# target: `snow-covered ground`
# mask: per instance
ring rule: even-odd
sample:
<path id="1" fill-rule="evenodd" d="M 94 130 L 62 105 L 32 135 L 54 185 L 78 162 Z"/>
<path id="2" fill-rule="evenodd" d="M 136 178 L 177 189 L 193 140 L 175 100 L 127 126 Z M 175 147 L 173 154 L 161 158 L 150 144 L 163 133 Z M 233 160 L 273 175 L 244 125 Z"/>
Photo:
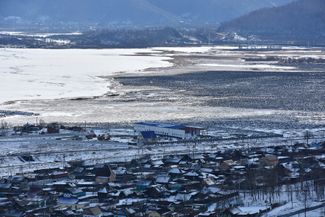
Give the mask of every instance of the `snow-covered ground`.
<path id="1" fill-rule="evenodd" d="M 47 99 L 79 97 L 90 97 L 103 95 L 111 90 L 110 82 L 102 77 L 125 72 L 128 73 L 138 73 L 148 68 L 165 67 L 173 65 L 168 62 L 169 58 L 160 56 L 140 56 L 135 54 L 139 52 L 144 53 L 151 52 L 151 49 L 126 49 L 84 50 L 80 49 L 58 50 L 34 49 L 0 49 L 0 74 L 1 78 L 0 93 L 0 103 L 8 101 L 38 99 Z"/>
<path id="2" fill-rule="evenodd" d="M 296 67 L 283 66 L 279 66 L 267 64 L 222 64 L 216 63 L 214 64 L 200 64 L 201 66 L 205 66 L 215 68 L 221 68 L 239 70 L 245 70 L 249 69 L 260 70 L 294 70 L 295 68 Z"/>
<path id="3" fill-rule="evenodd" d="M 129 146 L 129 144 L 112 141 L 100 141 L 92 140 L 88 141 L 68 140 L 57 140 L 56 138 L 61 136 L 38 135 L 30 136 L 20 137 L 0 137 L 0 147 L 2 151 L 0 155 L 0 177 L 19 172 L 22 168 L 25 172 L 43 168 L 55 168 L 62 163 L 62 157 L 65 156 L 65 161 L 84 160 L 92 164 L 114 162 L 125 162 L 142 156 L 149 155 L 159 158 L 166 155 L 196 153 L 212 153 L 232 149 L 245 149 L 253 147 L 268 147 L 275 146 L 292 145 L 292 143 L 284 138 L 278 138 L 258 139 L 243 141 L 239 143 L 232 141 L 207 142 L 182 144 L 178 143 L 169 143 L 171 144 L 153 146 L 149 148 L 140 148 L 136 146 Z M 35 162 L 23 162 L 19 160 L 18 155 L 23 153 L 32 154 L 35 158 Z M 316 141 L 323 141 L 319 139 L 312 139 L 311 142 Z M 302 138 L 301 142 L 305 141 Z"/>
<path id="4" fill-rule="evenodd" d="M 80 32 L 62 33 L 30 33 L 14 31 L 0 31 L 0 35 L 20 36 L 24 36 L 37 37 L 44 38 L 52 36 L 65 36 L 78 35 L 82 35 L 82 33 Z"/>
<path id="5" fill-rule="evenodd" d="M 205 53 L 210 51 L 213 49 L 225 50 L 231 49 L 235 49 L 239 47 L 221 46 L 215 47 L 207 46 L 203 46 L 201 47 L 191 47 L 193 48 L 185 47 L 158 47 L 154 48 L 154 50 L 161 51 L 175 52 L 182 53 Z"/>

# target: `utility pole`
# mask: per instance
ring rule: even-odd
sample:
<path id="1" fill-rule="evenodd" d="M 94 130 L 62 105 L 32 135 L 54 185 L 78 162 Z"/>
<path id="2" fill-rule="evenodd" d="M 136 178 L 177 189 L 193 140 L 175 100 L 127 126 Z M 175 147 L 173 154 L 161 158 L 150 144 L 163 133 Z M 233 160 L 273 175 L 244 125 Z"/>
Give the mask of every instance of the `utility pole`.
<path id="1" fill-rule="evenodd" d="M 304 191 L 305 195 L 304 196 L 304 208 L 305 206 L 304 211 L 304 216 L 307 217 L 307 188 L 305 188 Z"/>

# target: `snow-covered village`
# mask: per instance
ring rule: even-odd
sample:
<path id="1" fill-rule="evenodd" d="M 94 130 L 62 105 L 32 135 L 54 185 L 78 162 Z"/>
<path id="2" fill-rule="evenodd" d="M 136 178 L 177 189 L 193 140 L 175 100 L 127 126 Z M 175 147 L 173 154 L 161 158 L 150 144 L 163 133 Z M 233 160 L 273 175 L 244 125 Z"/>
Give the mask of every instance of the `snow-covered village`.
<path id="1" fill-rule="evenodd" d="M 0 217 L 262 217 L 325 217 L 325 0 L 80 0 L 0 0 Z"/>
<path id="2" fill-rule="evenodd" d="M 43 123 L 26 125 L 2 130 L 0 141 L 2 149 L 0 174 L 1 216 L 28 216 L 266 216 L 309 216 L 321 216 L 324 212 L 325 200 L 325 128 L 310 131 L 280 134 L 272 132 L 226 129 L 206 129 L 201 127 L 176 124 L 145 122 L 138 122 L 131 126 L 120 127 L 66 126 L 56 123 L 47 124 Z"/>

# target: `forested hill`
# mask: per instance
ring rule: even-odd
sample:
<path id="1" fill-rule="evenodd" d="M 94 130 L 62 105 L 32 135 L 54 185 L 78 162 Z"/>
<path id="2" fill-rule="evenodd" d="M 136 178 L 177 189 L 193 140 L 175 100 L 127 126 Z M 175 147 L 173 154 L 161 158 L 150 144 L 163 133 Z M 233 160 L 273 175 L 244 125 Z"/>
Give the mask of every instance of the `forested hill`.
<path id="1" fill-rule="evenodd" d="M 287 5 L 278 7 L 258 10 L 249 14 L 225 23 L 219 28 L 219 31 L 224 32 L 235 32 L 241 35 L 254 35 L 264 39 L 287 40 L 300 40 L 314 42 L 325 41 L 325 0 L 298 0 Z"/>

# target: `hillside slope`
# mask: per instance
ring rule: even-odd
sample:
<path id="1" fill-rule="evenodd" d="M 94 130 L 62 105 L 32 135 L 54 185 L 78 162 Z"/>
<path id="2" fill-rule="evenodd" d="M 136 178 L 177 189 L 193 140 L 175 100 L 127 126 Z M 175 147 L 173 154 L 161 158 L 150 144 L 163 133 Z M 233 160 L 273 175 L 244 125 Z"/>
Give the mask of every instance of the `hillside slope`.
<path id="1" fill-rule="evenodd" d="M 225 32 L 235 32 L 244 35 L 256 35 L 264 39 L 289 40 L 299 40 L 320 41 L 325 41 L 325 0 L 299 0 L 284 6 L 258 10 L 229 22 L 222 24 L 218 31 Z"/>

